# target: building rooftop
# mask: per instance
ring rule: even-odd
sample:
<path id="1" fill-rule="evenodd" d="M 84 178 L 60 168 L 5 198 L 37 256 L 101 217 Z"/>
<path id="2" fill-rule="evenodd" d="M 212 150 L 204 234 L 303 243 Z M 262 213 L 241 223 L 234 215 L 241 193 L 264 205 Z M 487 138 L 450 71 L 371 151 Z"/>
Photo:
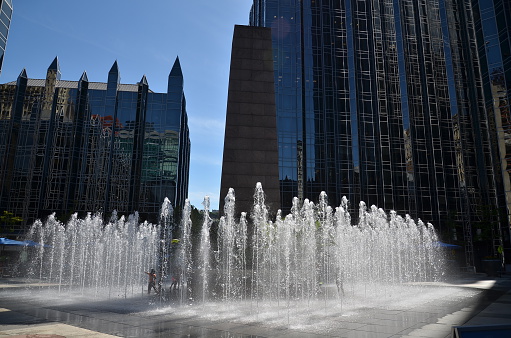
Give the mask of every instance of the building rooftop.
<path id="1" fill-rule="evenodd" d="M 78 81 L 59 80 L 57 83 L 57 88 L 67 88 L 78 89 Z M 138 92 L 138 84 L 119 84 L 119 91 L 132 92 Z M 101 82 L 89 82 L 89 89 L 98 90 L 107 90 L 107 83 Z M 44 87 L 46 80 L 44 79 L 28 79 L 28 86 L 35 87 Z M 7 85 L 16 85 L 16 81 L 12 81 L 5 84 Z M 149 92 L 154 93 L 150 89 Z"/>

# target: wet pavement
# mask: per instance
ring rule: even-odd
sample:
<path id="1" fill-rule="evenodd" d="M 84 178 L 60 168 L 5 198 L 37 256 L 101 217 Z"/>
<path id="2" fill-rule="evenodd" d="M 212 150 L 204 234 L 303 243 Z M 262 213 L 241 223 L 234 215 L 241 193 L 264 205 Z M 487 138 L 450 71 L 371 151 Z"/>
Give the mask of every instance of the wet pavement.
<path id="1" fill-rule="evenodd" d="M 490 280 L 481 274 L 465 276 L 451 283 L 435 284 L 430 287 L 449 289 L 450 296 L 422 302 L 418 301 L 398 307 L 376 307 L 358 308 L 356 315 L 342 315 L 334 311 L 312 316 L 311 323 L 301 326 L 276 324 L 267 318 L 259 318 L 246 322 L 240 319 L 241 313 L 237 319 L 223 319 L 213 316 L 217 309 L 211 307 L 203 310 L 212 314 L 204 315 L 180 310 L 175 307 L 159 308 L 154 296 L 141 295 L 133 298 L 102 301 L 87 299 L 66 302 L 62 299 L 47 299 L 27 296 L 24 292 L 26 284 L 14 279 L 0 279 L 0 336 L 45 338 L 76 337 L 209 337 L 215 338 L 276 337 L 281 338 L 350 337 L 451 337 L 452 326 L 471 325 L 511 324 L 511 274 Z M 328 322 L 326 329 L 320 322 Z M 35 284 L 31 286 L 41 288 L 41 284 Z M 66 297 L 58 294 L 55 298 Z M 281 313 L 273 316 L 286 316 Z M 231 309 L 233 313 L 239 310 Z"/>

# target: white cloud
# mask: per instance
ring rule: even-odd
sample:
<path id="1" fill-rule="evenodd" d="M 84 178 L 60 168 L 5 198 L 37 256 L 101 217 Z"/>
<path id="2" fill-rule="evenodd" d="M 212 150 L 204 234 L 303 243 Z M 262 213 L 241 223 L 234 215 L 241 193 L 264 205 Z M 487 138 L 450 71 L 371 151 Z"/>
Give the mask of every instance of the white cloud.
<path id="1" fill-rule="evenodd" d="M 214 119 L 208 119 L 191 116 L 189 115 L 188 125 L 189 123 L 190 132 L 192 136 L 206 136 L 210 138 L 218 139 L 223 140 L 223 137 L 225 129 L 225 121 Z"/>

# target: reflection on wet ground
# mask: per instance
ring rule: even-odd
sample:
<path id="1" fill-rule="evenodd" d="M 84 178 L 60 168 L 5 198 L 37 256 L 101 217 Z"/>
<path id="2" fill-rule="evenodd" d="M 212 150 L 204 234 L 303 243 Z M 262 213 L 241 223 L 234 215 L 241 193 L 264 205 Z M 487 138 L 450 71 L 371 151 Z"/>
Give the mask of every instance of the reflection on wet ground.
<path id="1" fill-rule="evenodd" d="M 369 293 L 361 287 L 355 288 L 342 299 L 281 304 L 253 301 L 230 303 L 210 303 L 193 305 L 180 305 L 177 300 L 166 301 L 155 295 L 140 294 L 129 298 L 103 298 L 85 294 L 59 293 L 50 287 L 33 286 L 29 290 L 10 280 L 0 280 L 0 336 L 30 332 L 59 334 L 58 330 L 50 333 L 52 325 L 58 325 L 54 328 L 66 332 L 65 337 L 82 336 L 105 337 L 109 335 L 127 337 L 283 337 L 401 337 L 406 336 L 449 337 L 453 326 L 475 321 L 488 305 L 499 306 L 495 300 L 501 298 L 504 303 L 509 295 L 504 295 L 511 288 L 511 276 L 500 278 L 496 280 L 486 280 L 481 276 L 473 275 L 452 283 L 432 283 L 425 288 L 408 285 L 394 289 L 388 289 L 380 294 L 376 291 Z M 494 311 L 495 317 L 510 322 L 511 313 Z M 486 316 L 493 316 L 489 311 Z M 73 326 L 77 332 L 72 333 Z"/>

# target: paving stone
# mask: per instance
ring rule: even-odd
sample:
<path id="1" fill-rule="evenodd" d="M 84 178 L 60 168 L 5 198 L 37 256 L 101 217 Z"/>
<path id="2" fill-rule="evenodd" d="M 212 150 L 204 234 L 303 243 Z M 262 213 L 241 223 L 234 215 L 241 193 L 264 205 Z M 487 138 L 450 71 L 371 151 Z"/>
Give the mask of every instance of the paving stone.
<path id="1" fill-rule="evenodd" d="M 419 329 L 408 333 L 407 335 L 413 337 L 426 337 L 433 338 L 448 337 L 451 335 L 452 329 L 450 329 L 445 331 L 433 330 L 423 329 Z"/>
<path id="2" fill-rule="evenodd" d="M 101 338 L 116 337 L 107 334 L 95 332 L 90 330 L 78 328 L 69 325 L 58 323 L 54 323 L 52 324 L 48 324 L 32 326 L 20 328 L 14 328 L 10 330 L 6 330 L 0 331 L 0 336 L 25 336 L 30 335 L 31 337 L 34 335 L 57 335 L 61 337 L 88 337 Z"/>
<path id="3" fill-rule="evenodd" d="M 230 329 L 230 332 L 238 333 L 248 335 L 252 335 L 268 337 L 281 335 L 285 332 L 281 332 L 284 330 L 279 330 L 270 328 L 262 327 L 264 326 L 245 325 L 241 325 Z"/>
<path id="4" fill-rule="evenodd" d="M 280 338 L 322 338 L 327 337 L 324 335 L 311 333 L 307 332 L 303 332 L 290 330 L 285 330 L 287 331 L 283 333 L 275 336 L 272 335 L 271 337 Z M 338 333 L 332 333 L 331 337 L 340 337 L 341 332 L 336 332 Z"/>
<path id="5" fill-rule="evenodd" d="M 362 327 L 366 326 L 367 324 L 352 322 L 347 322 L 341 321 L 334 324 L 333 325 L 336 329 L 355 330 L 359 329 Z"/>
<path id="6" fill-rule="evenodd" d="M 442 324 L 428 324 L 424 326 L 419 330 L 426 330 L 435 331 L 446 332 L 446 331 L 450 332 L 452 329 L 452 325 Z"/>
<path id="7" fill-rule="evenodd" d="M 360 331 L 356 330 L 357 331 L 350 331 L 342 335 L 342 337 L 347 338 L 386 338 L 390 337 L 390 335 L 386 333 L 381 333 L 364 331 Z"/>
<path id="8" fill-rule="evenodd" d="M 438 322 L 443 324 L 460 325 L 461 325 L 467 321 L 470 317 L 468 313 L 464 312 L 457 311 L 457 312 L 447 315 L 439 319 Z"/>

